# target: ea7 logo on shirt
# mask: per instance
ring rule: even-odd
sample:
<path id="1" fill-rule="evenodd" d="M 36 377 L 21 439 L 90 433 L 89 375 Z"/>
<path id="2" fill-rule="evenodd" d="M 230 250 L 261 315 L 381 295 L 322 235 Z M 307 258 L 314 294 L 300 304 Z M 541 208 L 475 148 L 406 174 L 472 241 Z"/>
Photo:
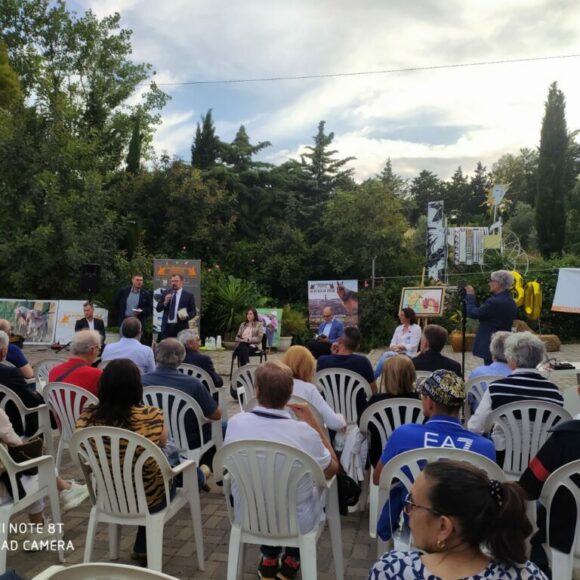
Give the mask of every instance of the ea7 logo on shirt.
<path id="1" fill-rule="evenodd" d="M 465 437 L 459 437 L 454 440 L 451 436 L 433 432 L 425 432 L 424 439 L 424 447 L 434 447 L 470 450 L 473 440 Z"/>

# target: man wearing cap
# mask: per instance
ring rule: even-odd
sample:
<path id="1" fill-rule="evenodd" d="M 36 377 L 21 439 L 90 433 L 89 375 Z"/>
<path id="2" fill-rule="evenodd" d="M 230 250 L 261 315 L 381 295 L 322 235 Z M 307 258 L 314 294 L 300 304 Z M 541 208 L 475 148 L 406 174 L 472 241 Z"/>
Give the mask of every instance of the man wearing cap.
<path id="1" fill-rule="evenodd" d="M 459 417 L 460 410 L 464 402 L 466 394 L 463 380 L 452 371 L 440 369 L 434 372 L 419 386 L 424 416 L 429 420 L 424 424 L 404 424 L 393 431 L 373 472 L 373 482 L 378 485 L 383 467 L 393 457 L 410 450 L 431 447 L 440 447 L 453 448 L 475 452 L 495 461 L 496 455 L 493 441 L 464 429 L 461 425 Z M 388 517 L 384 529 L 389 527 L 388 521 L 397 521 L 403 505 L 404 491 L 402 487 L 396 492 L 391 491 L 390 498 L 383 509 L 378 532 L 382 539 L 389 539 L 381 533 L 381 523 L 385 514 L 390 512 L 394 520 Z M 401 509 L 396 509 L 399 502 Z M 390 501 L 391 509 L 387 509 Z"/>

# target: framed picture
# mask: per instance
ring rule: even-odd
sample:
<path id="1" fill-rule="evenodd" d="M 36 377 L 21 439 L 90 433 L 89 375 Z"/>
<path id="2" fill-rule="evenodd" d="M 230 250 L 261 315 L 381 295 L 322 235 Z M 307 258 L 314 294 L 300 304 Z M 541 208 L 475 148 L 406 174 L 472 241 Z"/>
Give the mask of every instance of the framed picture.
<path id="1" fill-rule="evenodd" d="M 404 287 L 402 290 L 399 312 L 404 308 L 409 307 L 413 309 L 418 317 L 435 317 L 443 315 L 444 303 L 445 287 L 441 286 L 435 286 L 433 287 Z"/>

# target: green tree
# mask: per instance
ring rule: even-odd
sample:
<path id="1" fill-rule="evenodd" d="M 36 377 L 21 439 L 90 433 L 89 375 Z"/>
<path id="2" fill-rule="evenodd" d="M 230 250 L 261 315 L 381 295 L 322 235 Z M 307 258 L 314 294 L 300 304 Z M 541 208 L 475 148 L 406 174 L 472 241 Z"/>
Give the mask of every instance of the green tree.
<path id="1" fill-rule="evenodd" d="M 460 165 L 453 175 L 450 181 L 445 183 L 444 190 L 444 209 L 446 214 L 452 218 L 455 216 L 455 221 L 457 225 L 464 225 L 469 217 L 463 208 L 470 207 L 471 201 L 471 190 L 467 176 L 463 172 Z"/>
<path id="2" fill-rule="evenodd" d="M 141 122 L 140 117 L 136 114 L 134 121 L 133 131 L 129 145 L 126 163 L 126 168 L 127 172 L 135 174 L 139 172 L 141 163 L 142 145 L 143 137 L 141 133 Z"/>
<path id="3" fill-rule="evenodd" d="M 470 222 L 478 219 L 485 214 L 486 210 L 485 205 L 488 191 L 491 186 L 490 176 L 485 167 L 479 161 L 474 174 L 470 180 L 469 185 L 470 190 L 469 194 L 463 201 L 461 209 L 464 216 Z"/>
<path id="4" fill-rule="evenodd" d="M 538 156 L 537 151 L 525 148 L 520 150 L 519 155 L 505 154 L 492 166 L 492 175 L 491 180 L 493 184 L 504 184 L 509 186 L 506 198 L 513 204 L 521 202 L 534 206 L 535 202 L 537 186 L 537 172 Z"/>
<path id="5" fill-rule="evenodd" d="M 215 127 L 212 115 L 212 109 L 209 109 L 207 113 L 201 117 L 201 126 L 198 121 L 194 141 L 191 148 L 191 165 L 196 168 L 206 170 L 214 167 L 221 155 L 223 144 L 215 133 Z"/>
<path id="6" fill-rule="evenodd" d="M 387 158 L 384 166 L 380 173 L 375 177 L 394 193 L 402 197 L 404 197 L 406 193 L 406 181 L 405 179 L 393 172 L 391 159 Z"/>
<path id="7" fill-rule="evenodd" d="M 350 184 L 354 169 L 345 169 L 346 164 L 355 159 L 354 157 L 339 159 L 334 158 L 338 151 L 329 149 L 334 139 L 334 132 L 325 133 L 325 121 L 320 121 L 317 133 L 314 137 L 314 145 L 305 147 L 309 151 L 301 155 L 302 168 L 310 180 L 311 186 L 309 194 L 313 202 L 324 201 L 337 187 Z"/>
<path id="8" fill-rule="evenodd" d="M 16 103 L 22 102 L 22 93 L 18 76 L 14 69 L 10 65 L 8 57 L 8 51 L 5 43 L 0 42 L 0 108 L 7 109 Z"/>
<path id="9" fill-rule="evenodd" d="M 523 202 L 517 202 L 517 203 L 506 223 L 506 227 L 519 237 L 518 238 L 524 249 L 528 251 L 533 250 L 536 242 L 535 213 L 534 208 Z"/>
<path id="10" fill-rule="evenodd" d="M 402 214 L 400 201 L 393 193 L 386 193 L 381 183 L 376 180 L 368 180 L 364 183 L 349 190 L 339 190 L 327 201 L 323 218 L 324 234 L 314 252 L 323 257 L 326 264 L 326 270 L 317 272 L 320 275 L 332 275 L 362 278 L 370 276 L 372 258 L 377 257 L 376 266 L 377 272 L 393 272 L 400 263 L 403 252 L 403 237 L 408 224 Z"/>
<path id="11" fill-rule="evenodd" d="M 538 246 L 543 256 L 548 257 L 553 254 L 561 254 L 565 243 L 565 226 L 566 220 L 565 207 L 567 176 L 567 160 L 569 141 L 565 116 L 565 97 L 555 81 L 550 87 L 545 107 L 545 112 L 542 125 L 539 155 L 536 207 L 536 222 L 538 237 Z"/>
<path id="12" fill-rule="evenodd" d="M 411 213 L 410 220 L 412 224 L 416 224 L 419 216 L 427 214 L 427 206 L 429 202 L 441 200 L 445 198 L 445 184 L 433 173 L 426 170 L 422 170 L 417 177 L 412 180 L 409 191 L 412 200 L 414 204 L 414 208 Z M 446 213 L 449 209 L 445 207 Z"/>

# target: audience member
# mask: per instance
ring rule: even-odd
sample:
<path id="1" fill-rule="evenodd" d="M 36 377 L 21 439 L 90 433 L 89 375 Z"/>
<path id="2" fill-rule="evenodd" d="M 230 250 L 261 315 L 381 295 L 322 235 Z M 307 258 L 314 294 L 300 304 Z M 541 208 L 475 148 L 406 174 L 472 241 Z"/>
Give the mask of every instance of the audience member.
<path id="1" fill-rule="evenodd" d="M 13 392 L 20 399 L 24 406 L 30 408 L 34 408 L 44 403 L 42 396 L 36 390 L 34 384 L 28 384 L 20 369 L 0 364 L 0 384 Z M 5 408 L 7 414 L 18 435 L 27 437 L 34 434 L 38 431 L 38 416 L 35 414 L 27 415 L 25 425 L 16 406 L 12 403 L 8 403 Z M 4 331 L 0 331 L 0 362 L 4 360 L 8 351 L 9 337 Z"/>
<path id="2" fill-rule="evenodd" d="M 256 370 L 255 380 L 256 386 L 256 394 L 259 404 L 252 412 L 236 414 L 229 422 L 224 443 L 251 440 L 269 441 L 289 445 L 306 453 L 314 459 L 324 471 L 327 480 L 331 478 L 338 472 L 338 461 L 324 430 L 318 423 L 307 404 L 288 404 L 299 420 L 294 420 L 285 408 L 292 394 L 293 382 L 290 369 L 279 362 L 267 362 Z M 281 578 L 292 579 L 297 576 L 300 564 L 300 556 L 298 548 L 286 547 L 280 563 L 282 547 L 262 545 L 261 550 L 261 559 L 259 565 L 260 578 L 269 579 Z M 298 494 L 296 499 L 300 532 L 305 533 L 311 530 L 323 514 L 322 498 L 314 495 L 312 482 L 304 478 L 298 485 Z M 236 519 L 240 518 L 243 513 L 237 486 L 235 480 L 232 487 Z"/>
<path id="3" fill-rule="evenodd" d="M 316 361 L 313 355 L 306 347 L 297 345 L 290 347 L 283 357 L 282 362 L 290 368 L 293 378 L 293 390 L 292 394 L 302 398 L 308 401 L 319 411 L 328 429 L 336 431 L 346 428 L 346 422 L 343 416 L 334 412 L 322 396 L 319 390 L 313 383 L 315 376 Z"/>
<path id="4" fill-rule="evenodd" d="M 54 531 L 45 526 L 46 522 L 43 514 L 44 508 L 44 501 L 42 497 L 27 508 L 30 523 L 35 526 L 27 531 L 25 540 L 28 540 L 29 551 L 47 549 L 41 542 L 46 541 L 57 540 Z M 57 488 L 60 493 L 64 511 L 68 511 L 80 505 L 89 495 L 86 486 L 68 482 L 57 476 Z M 4 410 L 0 409 L 0 442 L 7 447 L 20 446 L 23 442 L 21 437 L 15 432 L 11 422 Z M 28 475 L 20 473 L 15 480 L 18 487 L 18 496 L 22 498 L 38 489 L 38 474 Z M 10 479 L 6 471 L 2 470 L 0 477 L 0 505 L 4 504 L 14 496 Z"/>
<path id="5" fill-rule="evenodd" d="M 322 310 L 322 322 L 319 327 L 317 335 L 314 340 L 308 341 L 306 346 L 312 353 L 317 360 L 320 356 L 331 354 L 331 348 L 342 336 L 344 331 L 344 327 L 341 321 L 336 318 L 331 307 L 327 306 Z"/>
<path id="6" fill-rule="evenodd" d="M 511 292 L 514 282 L 514 278 L 511 272 L 504 270 L 499 270 L 491 273 L 489 285 L 492 296 L 483 303 L 480 307 L 476 307 L 475 292 L 472 286 L 468 285 L 465 288 L 467 313 L 467 317 L 480 320 L 473 347 L 473 355 L 483 358 L 485 365 L 490 365 L 492 361 L 490 350 L 490 343 L 493 332 L 502 330 L 510 332 L 517 312 L 517 308 Z"/>
<path id="7" fill-rule="evenodd" d="M 533 529 L 526 516 L 524 498 L 517 484 L 490 480 L 483 471 L 465 462 L 451 461 L 439 461 L 427 464 L 412 486 L 412 490 L 405 502 L 405 510 L 409 517 L 409 524 L 417 549 L 405 552 L 393 550 L 384 554 L 370 570 L 369 580 L 386 580 L 419 579 L 439 580 L 455 578 L 469 580 L 509 578 L 515 580 L 547 580 L 536 565 L 526 559 L 526 538 Z"/>
<path id="8" fill-rule="evenodd" d="M 490 383 L 481 400 L 475 412 L 469 420 L 467 425 L 470 431 L 481 433 L 485 432 L 487 420 L 492 411 L 508 403 L 530 401 L 535 400 L 563 405 L 563 398 L 557 386 L 542 375 L 536 368 L 545 358 L 546 352 L 544 343 L 537 337 L 530 332 L 522 332 L 509 335 L 505 342 L 505 354 L 509 368 L 513 371 L 509 376 Z M 496 450 L 503 452 L 505 448 L 505 437 L 502 429 L 494 428 L 491 436 L 495 443 Z"/>
<path id="9" fill-rule="evenodd" d="M 416 370 L 431 372 L 442 369 L 449 370 L 461 377 L 461 365 L 456 361 L 440 354 L 447 342 L 448 334 L 447 330 L 439 325 L 430 324 L 425 327 L 421 341 L 420 349 L 420 353 L 412 359 Z"/>
<path id="10" fill-rule="evenodd" d="M 552 429 L 552 434 L 538 452 L 520 478 L 519 483 L 526 493 L 528 500 L 539 500 L 545 482 L 551 474 L 559 468 L 572 462 L 580 459 L 580 421 L 578 417 L 574 420 L 561 423 Z M 569 490 L 563 488 L 557 491 L 551 508 L 550 527 L 550 543 L 552 547 L 566 554 L 571 552 L 574 533 L 578 516 L 576 509 L 576 503 Z M 537 504 L 538 508 L 537 524 L 539 529 L 532 539 L 532 550 L 531 559 L 539 565 L 547 575 L 550 575 L 548 560 L 542 546 L 546 541 L 546 510 L 541 504 Z"/>
<path id="11" fill-rule="evenodd" d="M 383 353 L 375 367 L 374 372 L 375 379 L 378 379 L 382 372 L 384 362 L 389 358 L 398 354 L 404 354 L 412 357 L 416 354 L 421 340 L 421 329 L 417 322 L 416 312 L 411 308 L 407 307 L 402 309 L 398 316 L 401 323 L 396 329 L 392 338 L 389 349 Z"/>
<path id="12" fill-rule="evenodd" d="M 506 377 L 512 372 L 507 363 L 505 356 L 505 342 L 508 337 L 511 336 L 511 332 L 503 331 L 497 331 L 492 336 L 490 344 L 490 351 L 492 363 L 489 365 L 482 365 L 473 369 L 469 376 L 469 380 L 483 376 L 496 375 Z"/>
<path id="13" fill-rule="evenodd" d="M 376 393 L 377 389 L 372 367 L 371 363 L 366 356 L 356 353 L 360 347 L 361 341 L 361 335 L 359 330 L 354 327 L 348 327 L 334 346 L 334 353 L 329 355 L 321 356 L 317 362 L 317 371 L 332 368 L 341 368 L 355 372 L 360 375 L 370 384 L 372 392 Z"/>
<path id="14" fill-rule="evenodd" d="M 83 311 L 84 317 L 76 321 L 75 326 L 75 333 L 84 330 L 97 331 L 101 336 L 101 348 L 104 348 L 106 340 L 106 335 L 105 326 L 103 320 L 94 317 L 94 305 L 87 301 L 83 306 Z"/>
<path id="15" fill-rule="evenodd" d="M 101 348 L 101 336 L 96 330 L 81 330 L 75 334 L 71 343 L 71 350 L 72 356 L 66 361 L 52 368 L 49 372 L 48 378 L 49 382 L 62 382 L 74 385 L 84 389 L 98 396 L 99 382 L 102 371 L 91 366 L 97 358 Z"/>
<path id="16" fill-rule="evenodd" d="M 185 348 L 185 358 L 183 363 L 197 366 L 209 374 L 216 388 L 221 388 L 223 385 L 223 379 L 216 371 L 213 363 L 211 357 L 200 353 L 201 341 L 198 330 L 187 329 L 182 331 L 178 334 L 177 339 L 182 343 Z"/>
<path id="17" fill-rule="evenodd" d="M 264 331 L 262 324 L 258 319 L 257 310 L 253 307 L 249 307 L 246 313 L 246 317 L 245 322 L 241 323 L 236 336 L 236 345 L 234 353 L 237 356 L 240 367 L 249 363 L 251 353 L 260 348 Z"/>
<path id="18" fill-rule="evenodd" d="M 185 358 L 185 348 L 176 338 L 168 338 L 161 341 L 157 346 L 156 351 L 157 369 L 144 375 L 142 379 L 143 386 L 161 386 L 174 388 L 181 391 L 194 398 L 199 405 L 205 417 L 211 420 L 216 421 L 221 419 L 222 412 L 217 403 L 211 396 L 208 390 L 198 379 L 181 373 L 178 368 Z M 187 438 L 191 450 L 201 446 L 197 422 L 193 413 L 187 413 L 186 418 Z M 203 432 L 205 440 L 211 438 L 211 425 L 204 425 Z M 211 463 L 203 457 L 201 463 Z"/>
<path id="19" fill-rule="evenodd" d="M 120 339 L 118 342 L 109 344 L 102 354 L 102 362 L 118 359 L 128 359 L 135 363 L 141 372 L 143 374 L 155 371 L 155 358 L 152 348 L 141 343 L 142 324 L 137 317 L 128 317 L 122 323 L 120 329 Z"/>
<path id="20" fill-rule="evenodd" d="M 372 396 L 368 402 L 368 406 L 381 401 L 396 398 L 403 398 L 418 399 L 419 395 L 416 389 L 416 373 L 412 360 L 407 356 L 397 355 L 387 359 L 383 366 L 382 375 L 377 393 Z M 382 448 L 380 436 L 374 425 L 369 426 L 370 435 L 369 456 L 372 465 L 376 465 L 382 453 Z"/>
<path id="21" fill-rule="evenodd" d="M 484 455 L 495 462 L 496 455 L 493 443 L 488 439 L 468 431 L 461 426 L 459 416 L 465 397 L 464 381 L 452 371 L 442 369 L 434 372 L 420 384 L 423 413 L 428 420 L 425 424 L 408 424 L 398 427 L 391 435 L 373 472 L 373 482 L 378 485 L 383 467 L 394 457 L 407 451 L 428 447 L 446 447 L 467 450 Z M 389 502 L 385 504 L 379 525 L 378 533 L 384 539 L 390 538 L 391 526 L 397 522 L 402 508 L 403 489 L 401 485 L 391 491 Z"/>
<path id="22" fill-rule="evenodd" d="M 83 411 L 76 424 L 77 429 L 94 426 L 110 426 L 129 430 L 145 437 L 162 448 L 166 445 L 168 438 L 168 431 L 164 424 L 163 410 L 143 404 L 143 390 L 140 371 L 134 363 L 127 359 L 118 359 L 110 362 L 104 370 L 101 378 L 99 403 L 95 406 L 89 406 Z M 143 466 L 143 478 L 149 512 L 154 513 L 164 508 L 166 503 L 163 478 L 153 460 L 148 459 Z M 146 535 L 144 526 L 139 526 L 131 557 L 146 566 Z M 204 473 L 198 469 L 198 484 L 201 488 L 205 483 Z M 126 446 L 119 450 L 119 459 L 121 463 L 126 450 Z M 105 442 L 106 453 L 110 454 L 110 443 Z"/>
<path id="23" fill-rule="evenodd" d="M 34 373 L 33 369 L 21 348 L 12 342 L 9 342 L 8 352 L 5 360 L 20 370 L 25 379 L 31 379 L 34 377 Z M 12 327 L 10 322 L 6 319 L 0 319 L 0 330 L 5 332 L 10 338 L 12 335 Z"/>

